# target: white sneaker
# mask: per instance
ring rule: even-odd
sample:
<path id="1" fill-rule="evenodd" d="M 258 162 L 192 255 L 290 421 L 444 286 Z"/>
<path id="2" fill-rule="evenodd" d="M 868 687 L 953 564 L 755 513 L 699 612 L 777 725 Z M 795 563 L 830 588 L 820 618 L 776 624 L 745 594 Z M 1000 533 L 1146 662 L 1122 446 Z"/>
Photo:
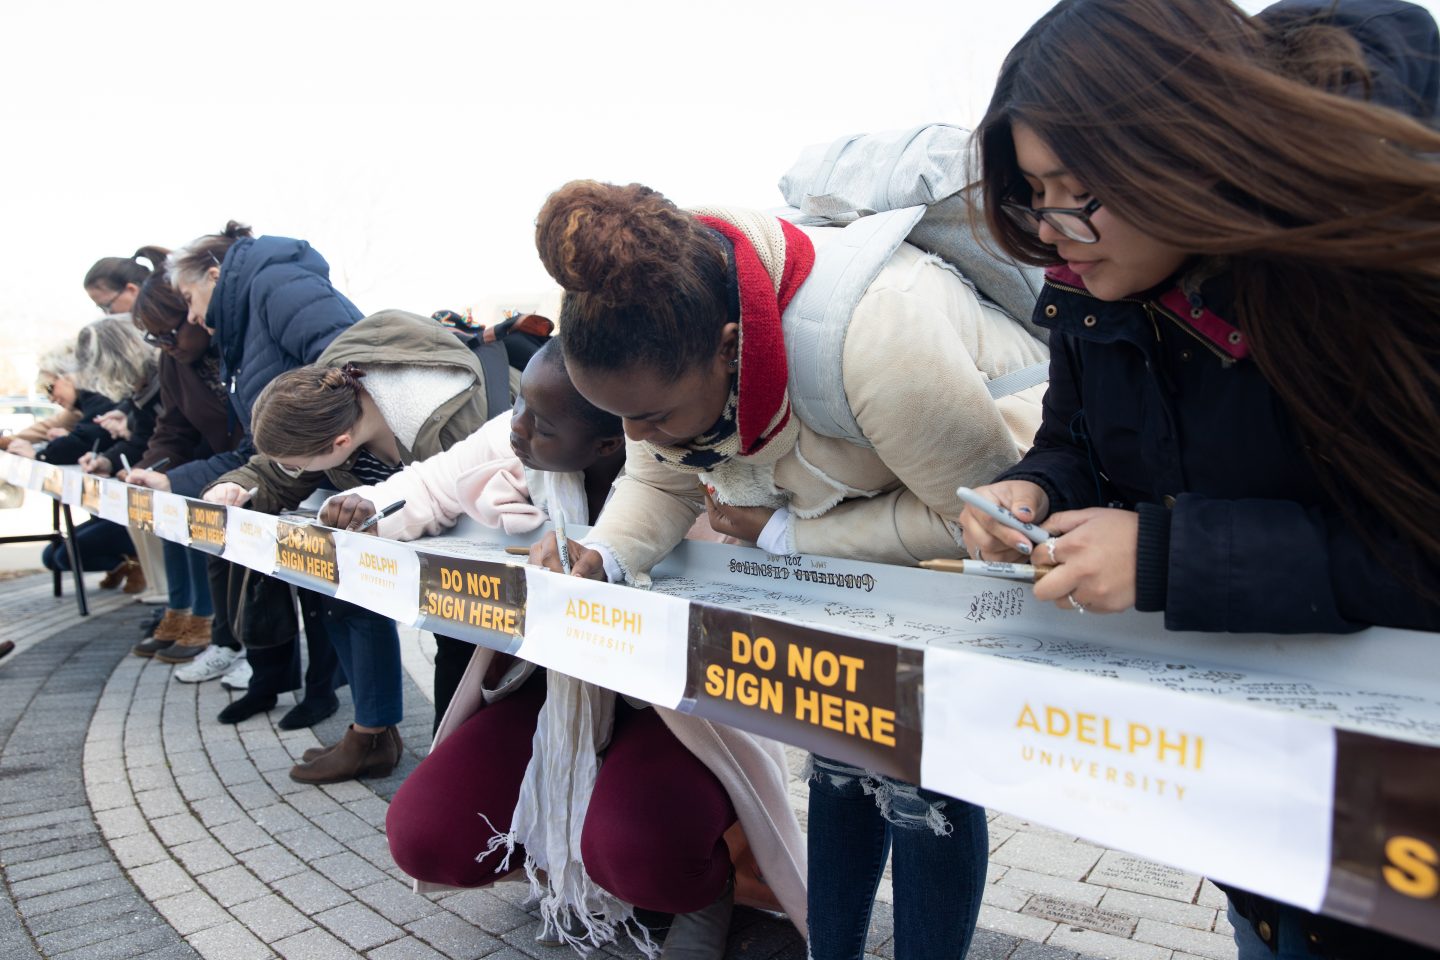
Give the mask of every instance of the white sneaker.
<path id="1" fill-rule="evenodd" d="M 203 682 L 224 676 L 242 656 L 241 652 L 218 646 L 212 644 L 190 663 L 179 667 L 173 673 L 174 678 L 180 682 L 191 683 Z"/>
<path id="2" fill-rule="evenodd" d="M 247 690 L 252 676 L 252 669 L 246 657 L 242 653 L 238 660 L 221 679 L 221 685 L 231 690 Z"/>

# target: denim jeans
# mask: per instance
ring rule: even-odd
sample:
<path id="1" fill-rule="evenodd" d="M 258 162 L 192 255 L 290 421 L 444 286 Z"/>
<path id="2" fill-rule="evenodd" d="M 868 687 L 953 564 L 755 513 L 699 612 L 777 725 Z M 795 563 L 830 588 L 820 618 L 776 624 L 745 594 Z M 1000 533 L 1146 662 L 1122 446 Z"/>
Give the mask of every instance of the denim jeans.
<path id="1" fill-rule="evenodd" d="M 810 952 L 812 960 L 859 960 L 863 956 L 875 893 L 893 846 L 893 870 L 895 955 L 910 960 L 962 960 L 970 947 L 985 885 L 988 851 L 987 822 L 983 808 L 816 755 L 810 780 L 808 843 L 809 871 L 808 897 Z"/>
<path id="2" fill-rule="evenodd" d="M 403 717 L 403 679 L 398 634 L 393 620 L 346 602 L 327 597 L 321 599 L 325 628 L 350 686 L 355 708 L 355 723 L 368 727 L 396 726 Z"/>
<path id="3" fill-rule="evenodd" d="M 190 609 L 191 614 L 198 617 L 209 617 L 214 614 L 207 571 L 208 565 L 208 555 L 173 542 L 163 540 L 163 551 L 168 591 L 168 608 L 176 610 Z"/>
<path id="4" fill-rule="evenodd" d="M 126 527 L 97 517 L 93 517 L 75 528 L 75 545 L 83 570 L 89 572 L 110 570 L 120 565 L 125 559 L 134 557 L 136 552 Z M 49 570 L 70 571 L 69 555 L 64 545 L 50 543 L 42 551 L 42 564 Z"/>

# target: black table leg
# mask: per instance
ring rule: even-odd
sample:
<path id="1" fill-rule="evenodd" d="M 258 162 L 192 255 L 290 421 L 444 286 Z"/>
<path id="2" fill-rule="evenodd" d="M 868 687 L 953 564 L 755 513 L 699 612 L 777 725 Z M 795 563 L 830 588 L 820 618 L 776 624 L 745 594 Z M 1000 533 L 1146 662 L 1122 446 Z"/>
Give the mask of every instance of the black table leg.
<path id="1" fill-rule="evenodd" d="M 74 578 L 78 608 L 81 616 L 88 616 L 88 607 L 80 555 L 75 537 L 75 532 L 69 504 L 61 505 L 57 501 L 64 518 L 68 554 Z"/>
<path id="2" fill-rule="evenodd" d="M 50 538 L 52 545 L 58 549 L 63 544 L 63 538 L 61 532 L 61 519 L 60 502 L 52 499 L 52 507 L 53 533 Z M 63 585 L 62 574 L 57 565 L 56 569 L 52 572 L 53 584 L 53 595 L 60 598 L 63 594 Z"/>

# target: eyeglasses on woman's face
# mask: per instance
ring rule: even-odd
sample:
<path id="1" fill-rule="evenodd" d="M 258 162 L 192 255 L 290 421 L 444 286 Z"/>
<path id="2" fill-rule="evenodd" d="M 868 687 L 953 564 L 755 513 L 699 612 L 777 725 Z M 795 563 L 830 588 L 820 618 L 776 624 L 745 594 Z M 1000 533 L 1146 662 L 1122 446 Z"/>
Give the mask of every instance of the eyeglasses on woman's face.
<path id="1" fill-rule="evenodd" d="M 163 333 L 156 333 L 146 330 L 142 332 L 142 338 L 144 342 L 152 346 L 157 346 L 172 347 L 177 345 L 178 341 L 178 329 Z"/>
<path id="2" fill-rule="evenodd" d="M 1016 201 L 1005 201 L 1001 203 L 1002 209 L 1016 224 L 1029 233 L 1038 235 L 1041 223 L 1046 223 L 1066 238 L 1079 243 L 1092 244 L 1100 241 L 1100 234 L 1090 218 L 1103 205 L 1098 198 L 1093 198 L 1082 206 L 1073 208 L 1055 207 L 1035 207 Z"/>

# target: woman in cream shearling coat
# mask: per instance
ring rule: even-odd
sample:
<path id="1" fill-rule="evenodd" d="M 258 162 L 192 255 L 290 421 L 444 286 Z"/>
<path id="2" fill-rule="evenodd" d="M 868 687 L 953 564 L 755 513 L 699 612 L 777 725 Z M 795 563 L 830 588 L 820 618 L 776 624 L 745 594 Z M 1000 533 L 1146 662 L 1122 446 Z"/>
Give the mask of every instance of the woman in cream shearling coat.
<path id="1" fill-rule="evenodd" d="M 575 181 L 551 196 L 537 219 L 537 248 L 550 274 L 567 290 L 558 328 L 571 378 L 585 399 L 622 419 L 627 439 L 626 476 L 584 544 L 571 542 L 572 574 L 639 584 L 708 505 L 715 528 L 777 553 L 806 553 L 902 564 L 963 554 L 956 486 L 981 483 L 1018 461 L 1039 422 L 1041 387 L 994 402 L 986 382 L 1046 361 L 1047 349 L 1016 322 L 983 302 L 966 282 L 943 263 L 903 243 L 863 294 L 849 321 L 836 375 L 867 445 L 821 435 L 802 420 L 789 401 L 790 363 L 825 362 L 812 356 L 792 356 L 781 316 L 815 265 L 815 241 L 793 225 L 754 211 L 719 209 L 682 211 L 649 188 Z M 816 756 L 809 812 L 809 936 L 813 960 L 859 960 L 873 897 L 892 844 L 898 852 L 894 874 L 897 954 L 921 960 L 965 955 L 978 914 L 987 858 L 985 812 L 974 805 Z M 532 548 L 532 559 L 559 570 L 553 533 Z"/>

